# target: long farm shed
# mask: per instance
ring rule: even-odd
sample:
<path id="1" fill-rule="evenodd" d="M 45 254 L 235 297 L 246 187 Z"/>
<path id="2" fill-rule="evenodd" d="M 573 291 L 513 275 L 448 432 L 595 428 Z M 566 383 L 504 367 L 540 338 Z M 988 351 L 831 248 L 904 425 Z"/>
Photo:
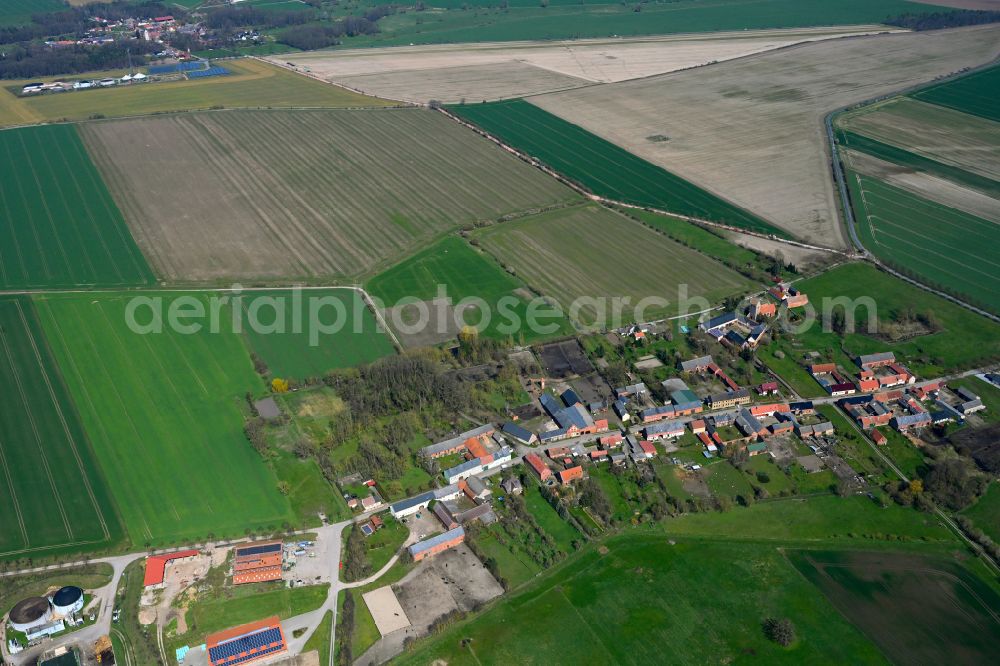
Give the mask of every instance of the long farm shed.
<path id="1" fill-rule="evenodd" d="M 153 282 L 153 274 L 131 235 L 117 207 L 79 138 L 74 125 L 56 125 L 0 131 L 0 245 L 0 289 L 144 285 Z"/>
<path id="2" fill-rule="evenodd" d="M 69 394 L 54 360 L 30 299 L 22 296 L 0 297 L 0 382 L 4 387 L 0 417 L 0 559 L 17 559 L 91 550 L 116 544 L 123 536 L 109 491 Z"/>

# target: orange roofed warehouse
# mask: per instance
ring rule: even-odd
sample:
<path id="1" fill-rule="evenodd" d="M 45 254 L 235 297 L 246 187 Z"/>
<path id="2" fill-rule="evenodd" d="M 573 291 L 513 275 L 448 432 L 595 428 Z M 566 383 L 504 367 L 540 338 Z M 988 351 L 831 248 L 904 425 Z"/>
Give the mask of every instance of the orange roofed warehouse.
<path id="1" fill-rule="evenodd" d="M 277 615 L 267 619 L 231 628 L 208 636 L 206 642 L 210 666 L 233 666 L 249 663 L 287 651 L 287 644 Z"/>
<path id="2" fill-rule="evenodd" d="M 249 545 L 236 548 L 233 569 L 233 585 L 262 582 L 277 580 L 281 579 L 283 558 L 281 541 Z"/>
<path id="3" fill-rule="evenodd" d="M 199 554 L 199 550 L 185 550 L 166 554 L 151 556 L 147 558 L 144 576 L 144 587 L 160 586 L 164 584 L 165 568 L 170 561 L 195 556 Z"/>

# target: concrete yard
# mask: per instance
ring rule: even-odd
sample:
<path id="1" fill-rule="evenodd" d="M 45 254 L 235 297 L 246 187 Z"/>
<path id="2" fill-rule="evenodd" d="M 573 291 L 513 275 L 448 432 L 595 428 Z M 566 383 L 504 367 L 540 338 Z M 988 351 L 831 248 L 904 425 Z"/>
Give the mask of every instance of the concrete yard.
<path id="1" fill-rule="evenodd" d="M 391 586 L 385 586 L 364 594 L 363 598 L 381 635 L 384 636 L 394 631 L 408 627 L 410 623 Z"/>

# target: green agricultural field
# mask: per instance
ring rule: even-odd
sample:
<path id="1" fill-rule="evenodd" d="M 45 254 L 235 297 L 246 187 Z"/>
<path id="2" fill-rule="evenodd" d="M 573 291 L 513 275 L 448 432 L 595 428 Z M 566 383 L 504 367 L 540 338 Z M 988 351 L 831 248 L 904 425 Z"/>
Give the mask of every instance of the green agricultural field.
<path id="1" fill-rule="evenodd" d="M 696 300 L 689 310 L 700 311 L 731 295 L 750 291 L 752 283 L 736 272 L 610 209 L 591 204 L 561 209 L 479 230 L 474 234 L 486 250 L 510 267 L 536 291 L 552 298 L 574 319 L 586 325 L 603 322 L 614 325 L 614 298 L 624 299 L 622 317 L 624 323 L 677 313 L 684 304 L 679 302 L 682 294 Z M 644 313 L 634 311 L 648 297 L 660 302 L 649 301 Z"/>
<path id="2" fill-rule="evenodd" d="M 428 301 L 437 297 L 439 285 L 444 287 L 447 296 L 455 305 L 464 299 L 482 299 L 490 308 L 490 321 L 480 333 L 489 337 L 523 339 L 529 343 L 546 336 L 525 326 L 531 293 L 521 281 L 502 269 L 491 257 L 469 246 L 467 242 L 457 236 L 448 236 L 437 243 L 371 279 L 366 286 L 372 297 L 391 307 L 406 300 Z M 573 331 L 566 317 L 557 316 L 544 322 L 556 324 L 556 330 L 548 335 L 566 335 Z M 480 325 L 483 320 L 479 308 L 474 306 L 463 316 L 467 324 Z M 498 306 L 504 302 L 503 310 Z"/>
<path id="3" fill-rule="evenodd" d="M 621 209 L 622 213 L 636 219 L 687 246 L 733 267 L 751 268 L 760 264 L 761 257 L 755 252 L 731 242 L 708 228 L 677 218 L 641 210 L 629 209 Z"/>
<path id="4" fill-rule="evenodd" d="M 0 131 L 0 178 L 4 184 L 0 192 L 0 279 L 0 289 L 93 286 L 141 285 L 153 283 L 153 276 L 99 174 L 83 146 L 74 125 L 53 126 Z"/>
<path id="5" fill-rule="evenodd" d="M 1000 313 L 1000 264 L 993 251 L 1000 242 L 1000 225 L 910 193 L 875 178 L 849 172 L 848 179 L 862 243 L 878 257 L 894 267 L 932 285 L 968 298 L 973 302 Z"/>
<path id="6" fill-rule="evenodd" d="M 40 296 L 36 302 L 46 334 L 76 402 L 102 468 L 109 479 L 133 545 L 163 545 L 185 540 L 242 535 L 249 529 L 279 529 L 294 519 L 288 500 L 277 490 L 277 480 L 243 435 L 244 394 L 262 389 L 241 337 L 224 326 L 231 314 L 227 306 L 221 309 L 222 319 L 218 334 L 207 327 L 191 335 L 172 330 L 165 314 L 163 331 L 142 335 L 129 329 L 126 312 L 132 296 L 113 294 Z M 208 294 L 186 294 L 186 309 L 194 301 L 211 311 Z M 145 305 L 134 312 L 136 323 L 148 323 L 153 316 Z M 162 298 L 165 312 L 180 295 L 159 292 L 150 298 Z"/>
<path id="7" fill-rule="evenodd" d="M 855 132 L 837 129 L 837 139 L 839 146 L 862 152 L 888 162 L 903 166 L 918 172 L 940 177 L 979 191 L 994 197 L 1000 198 L 1000 182 L 970 171 L 932 159 L 916 153 Z"/>
<path id="8" fill-rule="evenodd" d="M 718 0 L 711 3 L 689 0 L 644 4 L 641 13 L 631 7 L 603 0 L 513 0 L 501 6 L 494 0 L 429 0 L 426 11 L 395 14 L 379 21 L 379 33 L 351 38 L 346 43 L 352 46 L 373 45 L 396 45 L 538 39 L 568 39 L 732 30 L 878 23 L 890 16 L 921 11 L 935 11 L 934 7 L 915 6 L 902 0 L 837 0 Z"/>
<path id="9" fill-rule="evenodd" d="M 924 89 L 912 94 L 914 98 L 1000 122 L 1000 66 L 994 66 L 987 69 Z"/>
<path id="10" fill-rule="evenodd" d="M 652 207 L 683 215 L 721 222 L 748 229 L 783 236 L 787 234 L 757 217 L 595 135 L 523 100 L 515 100 L 483 104 L 449 106 L 450 111 L 539 160 L 600 196 L 626 203 Z"/>
<path id="11" fill-rule="evenodd" d="M 975 526 L 980 529 L 996 542 L 1000 542 L 1000 482 L 994 481 L 989 487 L 984 495 L 973 505 L 961 512 L 974 522 Z"/>
<path id="12" fill-rule="evenodd" d="M 798 287 L 808 294 L 812 305 L 822 312 L 825 300 L 846 297 L 850 299 L 872 298 L 876 305 L 879 322 L 890 322 L 910 312 L 919 313 L 932 312 L 938 328 L 936 332 L 917 336 L 897 342 L 860 332 L 846 335 L 843 340 L 847 355 L 840 352 L 841 341 L 835 333 L 822 331 L 818 323 L 792 338 L 802 351 L 836 349 L 842 363 L 852 363 L 850 356 L 891 350 L 920 377 L 932 378 L 967 367 L 973 367 L 1000 358 L 1000 326 L 955 304 L 935 296 L 879 270 L 868 263 L 850 263 L 798 283 Z M 860 331 L 867 318 L 867 310 L 860 301 L 855 313 L 857 327 Z"/>
<path id="13" fill-rule="evenodd" d="M 0 25 L 14 25 L 30 23 L 32 15 L 42 13 L 53 12 L 65 9 L 65 3 L 60 0 L 3 0 L 0 4 Z"/>
<path id="14" fill-rule="evenodd" d="M 952 559 L 922 557 L 911 554 L 821 551 L 790 551 L 787 557 L 797 569 L 826 596 L 829 601 L 877 645 L 895 663 L 955 663 L 966 664 L 989 663 L 995 656 L 995 645 L 1000 636 L 1000 623 L 995 610 L 1000 607 L 1000 598 L 995 589 Z"/>
<path id="15" fill-rule="evenodd" d="M 606 541 L 607 551 L 590 548 L 469 621 L 445 630 L 399 658 L 401 664 L 427 664 L 440 660 L 456 666 L 491 663 L 660 664 L 667 648 L 673 663 L 704 663 L 706 654 L 722 664 L 744 659 L 749 655 L 763 663 L 831 663 L 886 664 L 876 647 L 846 620 L 771 545 L 709 543 L 680 539 L 676 544 L 655 536 L 632 533 Z M 784 649 L 765 639 L 760 623 L 769 616 L 794 618 L 799 640 Z M 547 641 L 525 640 L 544 627 L 562 627 L 571 633 L 564 639 Z"/>
<path id="16" fill-rule="evenodd" d="M 321 376 L 330 370 L 364 364 L 394 353 L 393 344 L 386 334 L 379 330 L 374 316 L 359 292 L 346 289 L 311 290 L 287 290 L 246 293 L 242 297 L 241 305 L 244 316 L 244 331 L 251 349 L 266 362 L 271 374 L 277 377 L 302 379 Z"/>
<path id="17" fill-rule="evenodd" d="M 98 464 L 31 302 L 27 297 L 0 297 L 0 381 L 4 387 L 3 408 L 0 412 L 0 559 L 38 558 L 117 545 L 124 535 L 105 478 Z"/>
<path id="18" fill-rule="evenodd" d="M 27 81 L 11 81 L 0 89 L 0 125 L 30 124 L 59 120 L 84 120 L 96 117 L 123 117 L 214 108 L 283 108 L 296 107 L 333 108 L 389 106 L 396 103 L 370 97 L 306 77 L 262 61 L 246 59 L 226 62 L 224 66 L 231 71 L 231 75 L 170 82 L 155 82 L 109 89 L 96 89 L 19 98 L 8 87 L 18 90 Z M 81 73 L 72 78 L 99 78 L 105 76 L 121 76 L 125 71 Z"/>

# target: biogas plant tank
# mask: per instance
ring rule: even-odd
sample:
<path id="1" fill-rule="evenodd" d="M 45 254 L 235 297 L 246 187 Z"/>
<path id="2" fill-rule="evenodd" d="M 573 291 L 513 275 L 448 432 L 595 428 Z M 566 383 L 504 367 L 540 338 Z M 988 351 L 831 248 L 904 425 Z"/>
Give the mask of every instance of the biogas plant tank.
<path id="1" fill-rule="evenodd" d="M 78 612 L 83 608 L 84 596 L 82 588 L 71 586 L 66 586 L 57 591 L 52 597 L 52 603 L 55 613 L 64 616 Z"/>
<path id="2" fill-rule="evenodd" d="M 53 613 L 47 598 L 41 597 L 31 597 L 18 602 L 10 612 L 9 617 L 10 626 L 15 630 L 24 632 L 47 623 L 51 620 Z"/>

